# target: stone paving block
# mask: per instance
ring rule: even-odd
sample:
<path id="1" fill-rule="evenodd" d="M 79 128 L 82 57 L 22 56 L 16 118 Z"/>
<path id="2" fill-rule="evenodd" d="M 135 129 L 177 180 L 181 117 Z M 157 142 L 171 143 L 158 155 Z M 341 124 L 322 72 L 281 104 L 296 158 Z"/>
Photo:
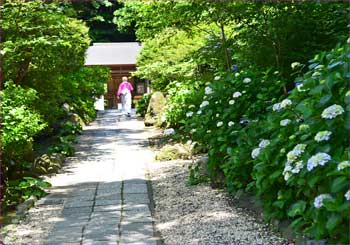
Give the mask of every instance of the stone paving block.
<path id="1" fill-rule="evenodd" d="M 100 182 L 98 186 L 98 189 L 106 189 L 104 188 L 108 189 L 112 188 L 117 189 L 121 188 L 122 184 L 122 181 L 116 180 L 116 179 L 112 181 L 110 180 L 105 180 L 105 182 Z M 116 162 L 116 160 L 113 160 L 109 161 L 109 166 L 114 166 Z"/>
<path id="2" fill-rule="evenodd" d="M 154 221 L 153 217 L 149 216 L 143 216 L 135 215 L 133 216 L 124 216 L 122 220 L 122 224 L 137 223 L 149 223 L 154 222 Z"/>
<path id="3" fill-rule="evenodd" d="M 122 234 L 121 238 L 120 239 L 119 244 L 157 244 L 157 238 L 153 237 L 153 235 L 147 235 L 140 233 L 129 233 L 127 234 Z"/>
<path id="4" fill-rule="evenodd" d="M 129 178 L 131 179 L 126 179 L 122 182 L 124 182 L 124 185 L 131 184 L 147 184 L 147 182 L 146 178 Z"/>
<path id="5" fill-rule="evenodd" d="M 121 193 L 98 193 L 96 196 L 96 200 L 104 199 L 109 200 L 121 200 Z"/>
<path id="6" fill-rule="evenodd" d="M 61 215 L 60 217 L 64 219 L 62 220 L 68 220 L 66 221 L 74 220 L 78 220 L 82 221 L 89 220 L 91 213 L 89 212 L 82 213 L 76 212 L 73 212 L 69 213 L 61 213 Z M 74 207 L 73 209 L 75 209 Z"/>
<path id="7" fill-rule="evenodd" d="M 151 212 L 146 210 L 144 211 L 136 211 L 130 210 L 126 210 L 122 212 L 122 216 L 125 217 L 132 217 L 136 219 L 140 219 L 144 217 L 152 217 L 152 216 Z"/>
<path id="8" fill-rule="evenodd" d="M 95 206 L 104 206 L 115 205 L 119 205 L 120 207 L 121 203 L 121 200 L 119 199 L 120 200 L 116 199 L 110 199 L 112 200 L 106 199 L 96 199 L 95 202 Z"/>
<path id="9" fill-rule="evenodd" d="M 104 212 L 109 211 L 107 212 L 112 211 L 120 211 L 122 207 L 121 205 L 107 205 L 105 206 L 95 206 L 94 208 L 94 212 Z"/>
<path id="10" fill-rule="evenodd" d="M 82 195 L 80 196 L 72 196 L 66 201 L 76 202 L 91 201 L 92 201 L 96 198 L 95 197 L 94 195 L 90 195 L 86 196 Z"/>
<path id="11" fill-rule="evenodd" d="M 96 190 L 90 189 L 91 190 L 79 191 L 75 191 L 70 194 L 70 196 L 84 198 L 84 197 L 86 198 L 90 198 L 95 196 L 95 194 Z"/>
<path id="12" fill-rule="evenodd" d="M 146 184 L 124 184 L 123 191 L 123 193 L 137 194 L 140 193 L 148 193 L 147 186 Z"/>
<path id="13" fill-rule="evenodd" d="M 129 194 L 125 193 L 123 196 L 124 203 L 127 204 L 135 203 L 138 204 L 146 204 L 150 203 L 150 202 L 149 198 L 147 194 Z"/>
<path id="14" fill-rule="evenodd" d="M 50 197 L 45 197 L 41 199 L 36 202 L 36 206 L 49 205 L 56 205 L 63 204 L 65 200 L 66 199 L 60 198 L 53 198 L 49 196 Z"/>
<path id="15" fill-rule="evenodd" d="M 141 210 L 146 210 L 144 211 L 150 210 L 148 204 L 140 204 L 134 203 L 131 203 L 127 204 L 123 204 L 123 209 L 124 211 L 128 210 L 132 210 L 136 211 Z"/>
<path id="16" fill-rule="evenodd" d="M 64 204 L 64 208 L 75 208 L 88 207 L 92 207 L 94 203 L 92 200 L 88 201 L 81 201 L 69 200 Z"/>
<path id="17" fill-rule="evenodd" d="M 120 195 L 121 193 L 121 188 L 102 188 L 104 189 L 100 189 L 97 191 L 97 195 L 99 196 L 103 195 L 101 196 L 106 195 Z"/>
<path id="18" fill-rule="evenodd" d="M 84 234 L 84 239 L 91 239 L 103 241 L 104 240 L 109 241 L 114 240 L 112 241 L 117 241 L 119 237 L 119 233 L 117 229 L 115 232 L 114 230 L 112 234 L 112 230 L 110 233 L 106 232 L 98 232 L 94 233 Z M 102 229 L 101 231 L 103 231 Z"/>
<path id="19" fill-rule="evenodd" d="M 88 223 L 88 221 L 86 220 L 77 220 L 75 221 L 64 221 L 56 222 L 54 225 L 54 229 L 62 228 L 63 227 L 81 227 L 81 228 L 87 225 Z"/>
<path id="20" fill-rule="evenodd" d="M 110 211 L 98 212 L 93 212 L 91 215 L 91 219 L 95 218 L 104 217 L 116 218 L 120 218 L 121 214 L 121 211 L 119 210 L 114 210 Z"/>
<path id="21" fill-rule="evenodd" d="M 119 221 L 115 223 L 112 223 L 96 224 L 89 224 L 85 227 L 84 232 L 84 234 L 100 233 L 105 234 L 119 234 Z"/>
<path id="22" fill-rule="evenodd" d="M 74 234 L 72 235 L 81 234 L 83 230 L 83 227 L 57 227 L 53 229 L 52 229 L 50 233 L 51 234 L 56 236 L 65 235 L 69 235 Z"/>
<path id="23" fill-rule="evenodd" d="M 108 240 L 102 241 L 104 240 L 88 239 L 84 239 L 82 242 L 83 245 L 87 244 L 96 245 L 117 245 L 118 243 L 118 241 L 116 240 Z"/>
<path id="24" fill-rule="evenodd" d="M 120 217 L 116 217 L 112 218 L 107 216 L 103 217 L 95 217 L 88 221 L 87 227 L 97 227 L 103 225 L 110 227 L 115 227 L 117 228 L 120 221 Z"/>
<path id="25" fill-rule="evenodd" d="M 120 228 L 122 233 L 123 234 L 134 233 L 138 233 L 143 234 L 149 236 L 153 236 L 153 224 L 151 223 L 122 223 Z"/>
<path id="26" fill-rule="evenodd" d="M 62 212 L 63 215 L 77 214 L 90 213 L 92 212 L 92 207 L 74 207 L 70 208 L 64 208 Z"/>

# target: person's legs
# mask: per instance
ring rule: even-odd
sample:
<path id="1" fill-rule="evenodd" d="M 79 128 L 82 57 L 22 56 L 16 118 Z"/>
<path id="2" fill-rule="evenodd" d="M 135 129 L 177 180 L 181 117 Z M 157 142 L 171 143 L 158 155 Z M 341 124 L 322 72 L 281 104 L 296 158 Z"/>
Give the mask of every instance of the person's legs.
<path id="1" fill-rule="evenodd" d="M 125 101 L 126 99 L 125 108 L 128 115 L 129 117 L 131 113 L 131 106 L 132 100 L 131 102 L 132 98 L 132 97 L 130 93 L 129 93 L 125 95 Z"/>
<path id="2" fill-rule="evenodd" d="M 121 98 L 122 108 L 122 112 L 125 112 L 126 110 L 126 95 L 122 94 L 121 93 Z"/>

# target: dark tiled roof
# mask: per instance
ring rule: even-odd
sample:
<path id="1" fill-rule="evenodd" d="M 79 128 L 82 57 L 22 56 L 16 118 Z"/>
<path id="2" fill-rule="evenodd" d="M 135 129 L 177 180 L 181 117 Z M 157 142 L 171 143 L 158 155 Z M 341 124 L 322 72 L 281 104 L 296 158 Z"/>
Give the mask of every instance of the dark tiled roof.
<path id="1" fill-rule="evenodd" d="M 139 53 L 141 49 L 140 43 L 136 42 L 122 42 L 120 43 L 95 43 L 89 47 L 86 54 L 85 65 L 110 65 L 131 64 L 136 64 L 136 58 Z"/>

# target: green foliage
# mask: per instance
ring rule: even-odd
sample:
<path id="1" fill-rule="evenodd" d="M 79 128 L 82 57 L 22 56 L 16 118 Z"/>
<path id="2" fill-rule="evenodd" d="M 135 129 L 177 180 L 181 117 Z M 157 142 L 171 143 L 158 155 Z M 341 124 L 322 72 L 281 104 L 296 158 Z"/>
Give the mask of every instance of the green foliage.
<path id="1" fill-rule="evenodd" d="M 72 1 L 71 4 L 72 8 L 76 11 L 75 16 L 79 19 L 81 19 L 85 21 L 89 27 L 89 34 L 93 42 L 116 42 L 131 41 L 135 41 L 135 36 L 134 32 L 132 28 L 128 28 L 123 32 L 119 32 L 116 28 L 113 22 L 114 18 L 114 11 L 115 11 L 123 6 L 116 1 L 100 0 L 93 0 L 91 1 Z"/>
<path id="2" fill-rule="evenodd" d="M 136 113 L 142 117 L 144 117 L 146 114 L 147 110 L 152 94 L 153 93 L 148 93 L 150 94 L 145 94 L 137 101 L 136 106 Z"/>
<path id="3" fill-rule="evenodd" d="M 191 53 L 199 48 L 201 38 L 198 36 L 188 36 L 185 32 L 170 28 L 157 35 L 154 39 L 150 39 L 144 42 L 141 52 L 137 59 L 138 70 L 132 74 L 142 78 L 152 79 L 152 83 L 151 86 L 157 91 L 165 91 L 167 85 L 171 82 L 177 80 L 179 81 L 190 78 L 195 71 L 196 65 L 189 57 Z"/>
<path id="4" fill-rule="evenodd" d="M 73 112 L 77 113 L 87 123 L 91 121 L 96 117 L 96 113 L 94 107 L 95 98 L 96 99 L 104 93 L 104 86 L 108 81 L 110 77 L 110 72 L 109 68 L 105 67 L 81 67 L 80 69 L 72 73 L 59 76 L 59 81 L 61 81 L 63 89 L 63 96 L 59 97 L 59 104 L 68 103 L 71 108 Z"/>
<path id="5" fill-rule="evenodd" d="M 37 112 L 31 108 L 31 105 L 38 99 L 37 94 L 34 89 L 25 89 L 14 84 L 14 83 L 10 81 L 5 83 L 5 89 L 0 93 L 1 99 L 1 115 L 2 119 L 1 150 L 3 153 L 4 166 L 3 170 L 5 173 L 5 177 L 7 172 L 15 172 L 15 168 L 16 162 L 20 162 L 25 154 L 32 151 L 33 136 L 34 136 L 46 127 L 45 123 Z M 7 165 L 8 161 L 12 161 L 12 165 Z"/>
<path id="6" fill-rule="evenodd" d="M 68 16 L 69 12 L 64 3 L 41 1 L 42 0 L 28 1 L 15 0 L 13 1 L 5 1 L 0 8 L 2 20 L 2 32 L 3 36 L 1 54 L 3 63 L 2 70 L 6 82 L 5 88 L 1 93 L 1 114 L 2 120 L 1 143 L 3 176 L 1 185 L 5 186 L 7 193 L 4 197 L 3 203 L 12 205 L 27 198 L 30 192 L 40 197 L 41 182 L 24 178 L 34 177 L 38 175 L 33 168 L 34 157 L 33 146 L 34 141 L 41 137 L 46 137 L 62 128 L 59 137 L 59 143 L 54 151 L 70 155 L 74 154 L 72 134 L 80 133 L 81 127 L 68 123 L 59 126 L 59 122 L 66 121 L 76 113 L 86 122 L 90 122 L 95 116 L 94 104 L 95 98 L 103 94 L 103 85 L 109 79 L 110 73 L 109 68 L 89 67 L 84 67 L 85 52 L 90 42 L 88 34 L 88 29 L 83 22 Z M 63 108 L 63 104 L 67 104 L 72 108 L 70 112 Z"/>
<path id="7" fill-rule="evenodd" d="M 350 176 L 347 166 L 342 170 L 337 166 L 342 162 L 350 161 L 349 137 L 344 137 L 349 131 L 350 112 L 347 99 L 350 90 L 350 85 L 347 76 L 349 76 L 349 59 L 350 51 L 348 45 L 338 46 L 332 51 L 319 53 L 310 63 L 309 71 L 296 81 L 303 83 L 298 88 L 294 89 L 288 97 L 292 104 L 277 110 L 278 104 L 274 105 L 275 111 L 269 113 L 266 121 L 262 126 L 261 137 L 268 138 L 271 142 L 269 146 L 262 150 L 258 158 L 254 162 L 255 166 L 252 175 L 255 181 L 258 194 L 264 199 L 267 207 L 277 200 L 282 204 L 279 208 L 267 208 L 271 216 L 281 216 L 286 219 L 285 208 L 289 210 L 288 215 L 295 218 L 301 217 L 295 227 L 306 231 L 307 234 L 318 239 L 330 236 L 331 241 L 348 242 L 349 238 L 346 233 L 346 226 L 349 222 L 350 206 L 344 195 L 349 190 Z M 317 201 L 321 194 L 331 195 L 330 201 Z M 331 114 L 327 113 L 335 104 L 339 107 L 338 113 Z M 300 144 L 305 145 L 305 149 L 298 152 L 294 148 Z M 320 161 L 322 155 L 315 159 L 316 154 L 321 154 L 330 160 Z M 273 190 L 276 185 L 280 186 L 278 190 Z M 283 120 L 290 122 L 284 126 Z M 272 173 L 278 173 L 275 177 Z"/>
<path id="8" fill-rule="evenodd" d="M 68 136 L 63 136 L 59 137 L 59 142 L 53 146 L 49 147 L 49 152 L 52 153 L 59 153 L 64 155 L 65 156 L 73 156 L 75 152 L 75 150 L 72 144 L 75 142 L 75 137 L 74 137 L 70 135 Z"/>
<path id="9" fill-rule="evenodd" d="M 203 89 L 196 92 L 203 96 L 199 103 L 192 106 L 184 100 L 182 106 L 187 109 L 180 120 L 183 134 L 207 149 L 209 158 L 208 169 L 212 182 L 225 184 L 230 192 L 234 192 L 240 189 L 252 190 L 263 200 L 266 218 L 293 219 L 292 228 L 302 231 L 310 237 L 318 239 L 328 238 L 330 242 L 349 243 L 346 231 L 350 213 L 349 190 L 350 177 L 349 172 L 350 160 L 349 137 L 343 137 L 349 130 L 350 112 L 349 105 L 350 85 L 347 78 L 349 74 L 349 45 L 339 45 L 331 51 L 319 53 L 310 63 L 308 72 L 296 79 L 298 86 L 290 92 L 287 98 L 281 96 L 283 89 L 283 84 L 278 77 L 278 73 L 271 70 L 260 72 L 251 66 L 234 73 L 221 73 Z M 195 168 L 190 170 L 190 182 L 197 183 Z M 178 114 L 171 106 L 167 113 Z M 175 98 L 181 95 L 177 92 Z"/>
<path id="10" fill-rule="evenodd" d="M 3 207 L 10 207 L 31 197 L 32 196 L 39 198 L 46 195 L 44 188 L 50 187 L 51 185 L 47 182 L 37 178 L 28 177 L 24 177 L 21 179 L 9 181 L 9 185 L 8 185 L 4 194 L 4 197 L 5 203 L 1 203 Z"/>

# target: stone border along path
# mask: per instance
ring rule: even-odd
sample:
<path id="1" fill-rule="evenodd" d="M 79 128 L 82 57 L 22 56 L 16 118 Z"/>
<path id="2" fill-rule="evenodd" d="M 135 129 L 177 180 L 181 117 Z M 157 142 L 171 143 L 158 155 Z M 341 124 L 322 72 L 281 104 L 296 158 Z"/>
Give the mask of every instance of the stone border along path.
<path id="1" fill-rule="evenodd" d="M 154 154 L 147 146 L 147 139 L 150 133 L 145 130 L 142 121 L 137 121 L 135 117 L 127 118 L 116 110 L 108 110 L 100 113 L 95 121 L 84 128 L 83 134 L 78 137 L 75 156 L 68 158 L 62 173 L 48 179 L 51 183 L 50 194 L 37 202 L 35 208 L 38 213 L 42 208 L 44 212 L 51 207 L 59 210 L 56 214 L 43 220 L 44 226 L 51 226 L 42 243 L 47 244 L 140 244 L 155 244 L 160 243 L 160 239 L 154 235 L 154 224 L 150 207 L 151 203 L 148 189 L 150 186 L 146 178 L 147 170 L 147 163 L 154 160 Z"/>

